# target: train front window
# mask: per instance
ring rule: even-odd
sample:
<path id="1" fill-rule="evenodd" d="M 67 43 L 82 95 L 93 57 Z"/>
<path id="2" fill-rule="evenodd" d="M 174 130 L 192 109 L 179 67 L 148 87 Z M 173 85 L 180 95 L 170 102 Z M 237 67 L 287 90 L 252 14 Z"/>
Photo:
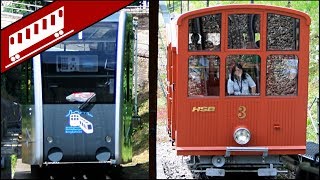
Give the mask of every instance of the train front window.
<path id="1" fill-rule="evenodd" d="M 298 71 L 298 57 L 294 55 L 271 55 L 267 57 L 267 63 L 266 86 L 266 95 L 269 96 L 295 96 L 297 95 Z"/>
<path id="2" fill-rule="evenodd" d="M 260 47 L 260 15 L 258 14 L 233 14 L 228 16 L 228 49 L 259 49 Z"/>
<path id="3" fill-rule="evenodd" d="M 220 51 L 220 47 L 221 25 L 221 14 L 215 14 L 213 15 L 208 15 L 196 18 L 189 20 L 189 51 Z"/>
<path id="4" fill-rule="evenodd" d="M 41 54 L 42 63 L 43 85 L 43 99 L 44 103 L 48 104 L 63 103 L 61 104 L 80 103 L 83 103 L 79 101 L 70 101 L 70 95 L 80 93 L 96 93 L 96 100 L 92 103 L 107 103 L 111 104 L 115 103 L 116 62 L 117 40 L 117 32 L 118 24 L 109 22 L 99 22 L 53 47 Z"/>
<path id="5" fill-rule="evenodd" d="M 189 66 L 188 95 L 189 97 L 200 96 L 219 96 L 219 91 L 220 87 L 219 83 L 220 69 L 220 58 L 217 56 L 211 55 L 213 56 L 190 56 L 189 59 Z"/>
<path id="6" fill-rule="evenodd" d="M 267 50 L 299 50 L 299 19 L 287 16 L 275 14 L 268 14 L 267 29 Z"/>
<path id="7" fill-rule="evenodd" d="M 246 95 L 255 96 L 259 96 L 260 94 L 260 57 L 257 55 L 228 55 L 226 61 L 226 94 L 229 96 L 248 96 Z"/>

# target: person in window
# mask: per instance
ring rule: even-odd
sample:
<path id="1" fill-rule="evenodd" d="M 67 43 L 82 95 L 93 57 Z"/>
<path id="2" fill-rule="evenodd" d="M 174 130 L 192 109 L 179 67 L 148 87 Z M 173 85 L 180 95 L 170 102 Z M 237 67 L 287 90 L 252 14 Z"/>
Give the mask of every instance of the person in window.
<path id="1" fill-rule="evenodd" d="M 201 50 L 201 44 L 198 43 L 198 42 L 200 39 L 200 35 L 197 33 L 193 33 L 191 37 L 191 44 L 189 44 L 189 50 Z"/>
<path id="2" fill-rule="evenodd" d="M 228 81 L 227 90 L 229 95 L 248 95 L 250 94 L 249 90 L 249 86 L 251 89 L 251 94 L 255 94 L 256 92 L 256 85 L 255 83 L 249 74 L 244 71 L 242 65 L 238 63 L 233 66 L 231 74 L 229 77 Z"/>

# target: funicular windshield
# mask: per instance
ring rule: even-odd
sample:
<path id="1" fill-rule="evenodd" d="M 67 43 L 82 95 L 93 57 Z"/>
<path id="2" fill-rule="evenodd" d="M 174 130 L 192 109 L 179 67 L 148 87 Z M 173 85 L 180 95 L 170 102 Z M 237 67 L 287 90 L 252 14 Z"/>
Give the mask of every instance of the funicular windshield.
<path id="1" fill-rule="evenodd" d="M 248 55 L 238 54 L 226 56 L 226 96 L 239 96 L 252 95 L 256 96 L 260 95 L 260 64 L 260 53 Z M 228 14 L 228 49 L 232 50 L 245 49 L 260 49 L 260 14 Z"/>
<path id="2" fill-rule="evenodd" d="M 293 96 L 297 95 L 297 80 L 299 57 L 289 51 L 298 51 L 300 41 L 299 37 L 300 27 L 300 23 L 299 19 L 275 13 L 267 13 L 267 21 L 262 23 L 262 12 L 255 13 L 226 13 L 224 17 L 221 13 L 213 14 L 209 14 L 189 19 L 188 24 L 188 97 L 221 96 L 219 90 L 221 85 L 225 84 L 225 96 L 260 96 L 261 88 L 265 88 L 267 96 Z M 222 18 L 226 18 L 227 32 L 227 38 L 221 39 Z M 265 79 L 261 79 L 261 64 L 266 62 L 266 72 Z M 220 82 L 221 78 L 221 68 L 225 68 L 225 82 Z M 266 59 L 261 59 L 262 54 L 269 53 Z M 261 47 L 260 40 L 263 41 L 266 47 Z M 263 80 L 267 86 L 261 87 Z M 279 52 L 273 54 L 272 51 L 283 51 Z M 220 68 L 223 61 L 225 66 Z M 221 60 L 221 54 L 225 56 Z M 261 27 L 267 28 L 263 31 Z M 266 32 L 264 36 L 260 34 Z M 220 46 L 225 43 L 225 47 Z M 267 37 L 262 40 L 261 37 Z"/>
<path id="3" fill-rule="evenodd" d="M 118 23 L 110 22 L 100 22 L 69 38 L 61 43 L 49 49 L 41 55 L 42 62 L 43 96 L 43 100 L 45 104 L 51 104 L 60 103 L 64 104 L 73 103 L 81 103 L 88 99 L 93 94 L 95 94 L 95 103 L 115 103 L 116 62 L 117 40 L 117 35 Z"/>
<path id="4" fill-rule="evenodd" d="M 220 57 L 216 55 L 204 55 L 205 52 L 211 51 L 215 52 L 220 51 L 221 23 L 221 14 L 211 14 L 209 15 L 201 16 L 196 18 L 190 19 L 188 24 L 189 34 L 189 43 L 188 48 L 189 52 L 197 53 L 199 55 L 193 55 L 189 56 L 188 63 L 188 68 L 189 72 L 188 79 L 188 97 L 207 96 L 219 96 L 220 94 L 219 90 L 220 84 Z"/>

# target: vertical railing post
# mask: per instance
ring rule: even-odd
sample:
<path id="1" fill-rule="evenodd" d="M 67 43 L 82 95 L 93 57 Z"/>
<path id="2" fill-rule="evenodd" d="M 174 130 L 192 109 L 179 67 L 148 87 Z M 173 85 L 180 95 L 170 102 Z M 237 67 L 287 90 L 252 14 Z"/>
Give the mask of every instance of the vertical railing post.
<path id="1" fill-rule="evenodd" d="M 147 4 L 146 0 L 143 0 L 143 9 L 146 9 Z"/>
<path id="2" fill-rule="evenodd" d="M 189 0 L 187 2 L 187 11 L 189 11 Z"/>
<path id="3" fill-rule="evenodd" d="M 135 56 L 134 61 L 134 81 L 135 79 L 134 86 L 134 116 L 137 117 L 138 117 L 138 97 L 137 88 L 138 82 L 137 84 L 138 73 L 137 75 L 138 69 L 137 71 L 138 65 L 138 56 L 137 58 L 138 52 L 138 34 L 137 29 L 138 25 L 138 21 L 137 17 L 134 17 L 133 25 L 134 31 L 135 40 L 134 47 L 135 45 L 134 52 Z"/>
<path id="4" fill-rule="evenodd" d="M 176 1 L 173 0 L 172 4 L 173 6 L 172 5 L 173 9 L 172 7 L 173 11 L 173 13 L 175 8 L 174 7 L 174 2 Z"/>

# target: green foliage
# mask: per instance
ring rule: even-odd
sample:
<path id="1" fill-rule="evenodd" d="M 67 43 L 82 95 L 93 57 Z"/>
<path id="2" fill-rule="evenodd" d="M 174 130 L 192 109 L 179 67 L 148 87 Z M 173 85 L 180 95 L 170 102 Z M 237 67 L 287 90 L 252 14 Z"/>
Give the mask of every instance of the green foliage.
<path id="1" fill-rule="evenodd" d="M 44 1 L 25 0 L 24 0 L 17 0 L 19 1 L 14 1 L 14 4 L 12 4 L 9 5 L 4 8 L 4 12 L 8 12 L 13 13 L 25 15 L 31 13 L 31 12 L 30 11 L 33 11 L 37 10 L 39 8 L 32 6 L 24 5 L 24 4 L 28 4 L 33 5 L 42 6 L 46 5 L 46 2 Z M 25 3 L 23 4 L 15 4 L 16 3 Z"/>
<path id="2" fill-rule="evenodd" d="M 149 149 L 149 124 L 148 122 L 144 122 L 138 127 L 134 128 L 133 137 L 133 156 L 138 155 L 144 151 Z M 149 114 L 148 113 L 141 116 L 142 121 L 144 121 L 148 120 L 149 116 Z"/>
<path id="3" fill-rule="evenodd" d="M 30 77 L 31 79 L 31 72 L 30 70 L 27 74 L 27 69 L 31 70 L 31 65 L 30 61 L 27 61 L 9 70 L 2 74 L 1 75 L 1 97 L 11 101 L 14 101 L 18 103 L 23 104 L 30 103 L 31 99 L 31 94 L 27 92 L 31 90 Z M 26 95 L 29 94 L 29 96 Z"/>
<path id="4" fill-rule="evenodd" d="M 133 40 L 134 38 L 132 30 L 133 26 L 133 19 L 132 15 L 128 14 L 127 13 L 127 18 L 125 39 L 124 60 L 123 65 L 124 63 L 123 72 L 123 80 L 122 84 L 123 90 L 123 108 L 122 117 L 123 123 L 122 125 L 123 131 L 121 143 L 122 143 L 122 157 L 124 162 L 130 162 L 132 159 L 132 123 L 133 109 L 132 86 L 132 76 L 133 52 Z"/>
<path id="5" fill-rule="evenodd" d="M 15 172 L 15 168 L 17 163 L 17 155 L 15 154 L 13 154 L 10 156 L 11 160 L 11 166 L 12 174 L 16 173 Z"/>
<path id="6" fill-rule="evenodd" d="M 131 4 L 129 5 L 132 6 L 138 6 L 142 5 L 143 1 L 141 0 L 137 0 Z"/>

